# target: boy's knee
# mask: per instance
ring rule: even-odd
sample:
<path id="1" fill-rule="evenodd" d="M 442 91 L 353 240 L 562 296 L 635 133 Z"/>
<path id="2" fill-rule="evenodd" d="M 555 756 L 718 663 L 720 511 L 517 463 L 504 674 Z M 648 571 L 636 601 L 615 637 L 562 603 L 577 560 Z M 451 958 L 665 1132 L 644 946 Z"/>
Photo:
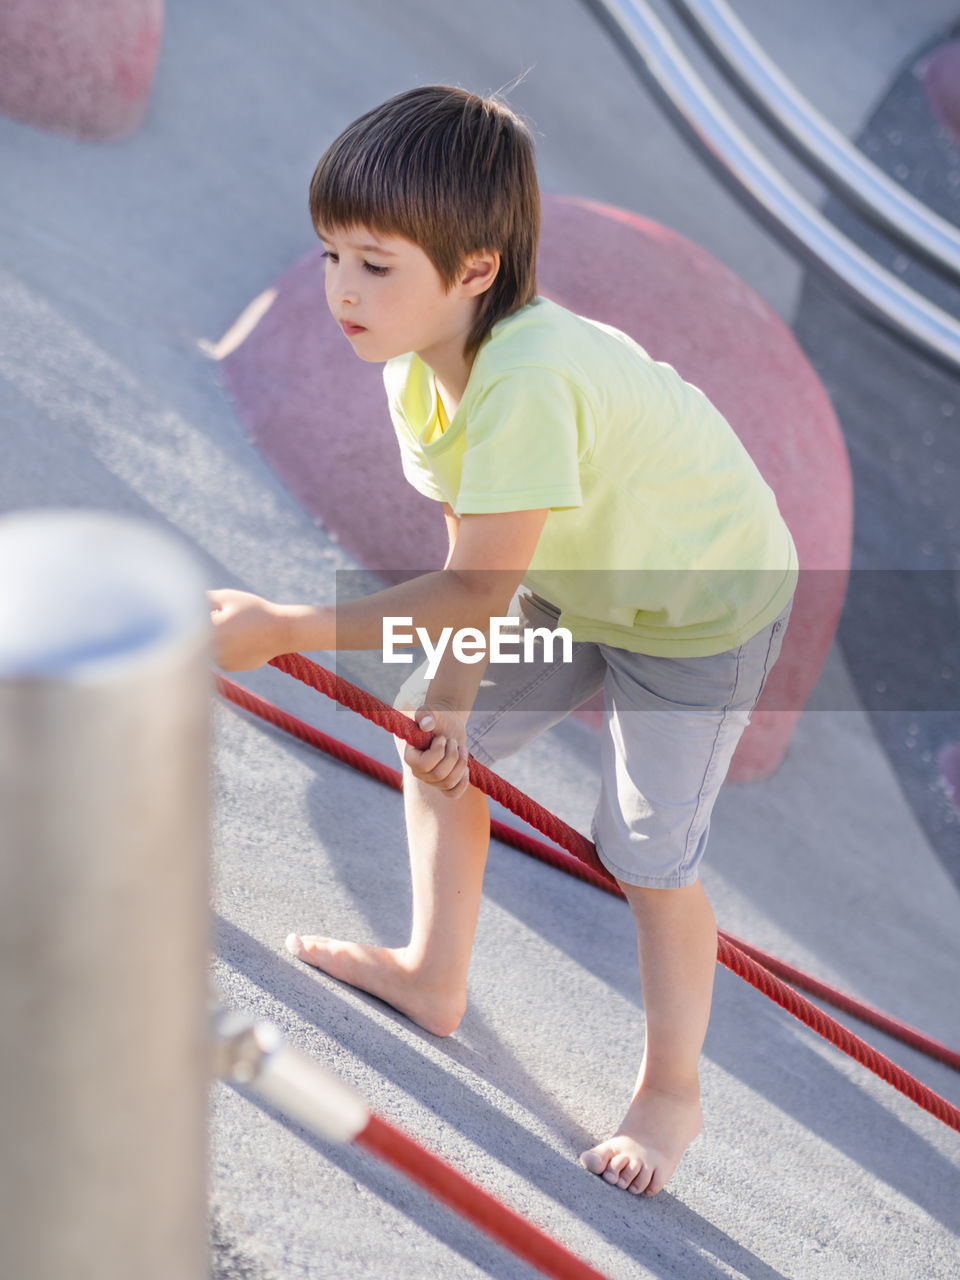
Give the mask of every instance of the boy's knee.
<path id="1" fill-rule="evenodd" d="M 690 883 L 672 886 L 642 886 L 618 880 L 621 889 L 635 915 L 640 915 L 660 909 L 683 909 L 688 902 L 698 902 L 705 897 L 701 882 L 696 879 Z"/>

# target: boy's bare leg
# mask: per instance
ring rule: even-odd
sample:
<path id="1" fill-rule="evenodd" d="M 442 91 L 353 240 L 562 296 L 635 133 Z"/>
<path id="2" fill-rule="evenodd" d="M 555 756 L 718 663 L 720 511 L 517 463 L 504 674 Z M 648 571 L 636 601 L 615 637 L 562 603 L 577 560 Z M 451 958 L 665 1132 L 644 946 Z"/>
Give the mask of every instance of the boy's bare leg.
<path id="1" fill-rule="evenodd" d="M 286 946 L 296 955 L 337 978 L 381 998 L 436 1035 L 446 1035 L 455 1030 L 466 1008 L 466 980 L 479 910 L 490 829 L 489 810 L 485 794 L 472 787 L 453 800 L 436 787 L 416 780 L 404 765 L 404 799 L 411 864 L 413 913 L 410 942 L 402 948 L 377 947 L 319 937 L 290 935 Z"/>
<path id="2" fill-rule="evenodd" d="M 637 925 L 641 979 L 646 1026 L 645 1048 L 634 1097 L 615 1135 L 580 1155 L 585 1166 L 611 1183 L 635 1193 L 656 1194 L 672 1174 L 687 1147 L 703 1126 L 699 1095 L 698 1062 L 709 1018 L 717 950 L 717 933 L 713 913 L 699 881 L 685 888 L 662 890 L 622 884 Z"/>

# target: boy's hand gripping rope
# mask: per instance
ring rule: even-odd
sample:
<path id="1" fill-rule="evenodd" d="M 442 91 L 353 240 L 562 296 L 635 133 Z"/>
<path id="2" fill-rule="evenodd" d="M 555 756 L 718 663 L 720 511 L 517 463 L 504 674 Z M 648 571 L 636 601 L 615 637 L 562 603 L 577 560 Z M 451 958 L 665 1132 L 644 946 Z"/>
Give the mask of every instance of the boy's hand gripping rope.
<path id="1" fill-rule="evenodd" d="M 718 960 L 806 1025 L 954 1130 L 960 1132 L 960 1110 L 807 1000 L 775 975 L 776 970 L 818 996 L 960 1071 L 960 1054 L 770 955 L 719 930 Z M 562 846 L 557 850 L 495 821 L 491 825 L 493 835 L 614 895 L 624 897 L 615 880 L 600 861 L 591 841 L 471 757 L 469 763 L 470 783 Z M 432 738 L 413 721 L 374 696 L 297 653 L 275 657 L 270 664 L 361 715 L 422 750 Z M 231 701 L 305 741 L 399 789 L 402 774 L 312 727 L 222 676 L 217 678 L 218 690 Z"/>

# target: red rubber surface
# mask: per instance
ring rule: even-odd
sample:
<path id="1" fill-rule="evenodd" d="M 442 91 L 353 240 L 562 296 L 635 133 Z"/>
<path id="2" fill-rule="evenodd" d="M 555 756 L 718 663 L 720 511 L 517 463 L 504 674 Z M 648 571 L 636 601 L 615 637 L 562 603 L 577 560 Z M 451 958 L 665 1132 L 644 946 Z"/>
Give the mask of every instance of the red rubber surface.
<path id="1" fill-rule="evenodd" d="M 0 112 L 30 124 L 88 140 L 112 140 L 128 135 L 141 124 L 152 88 L 164 23 L 164 0 L 4 0 L 0 8 Z"/>
<path id="2" fill-rule="evenodd" d="M 949 790 L 954 807 L 960 814 L 960 741 L 946 745 L 941 751 L 939 758 L 939 768 Z"/>
<path id="3" fill-rule="evenodd" d="M 941 125 L 949 132 L 955 142 L 960 143 L 960 39 L 940 46 L 928 61 L 924 75 L 924 85 L 930 106 Z"/>

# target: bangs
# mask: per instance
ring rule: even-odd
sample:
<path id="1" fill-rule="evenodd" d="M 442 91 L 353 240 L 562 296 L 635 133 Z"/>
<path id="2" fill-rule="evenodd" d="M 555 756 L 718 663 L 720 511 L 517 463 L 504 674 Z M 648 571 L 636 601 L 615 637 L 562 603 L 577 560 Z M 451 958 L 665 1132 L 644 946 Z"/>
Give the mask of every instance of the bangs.
<path id="1" fill-rule="evenodd" d="M 446 281 L 451 282 L 464 254 L 460 251 L 466 229 L 462 203 L 456 199 L 453 181 L 437 180 L 444 171 L 442 160 L 447 141 L 443 131 L 425 129 L 421 111 L 409 110 L 407 120 L 390 119 L 391 129 L 378 128 L 380 108 L 356 120 L 326 151 L 313 176 L 310 188 L 310 211 L 315 230 L 344 230 L 360 226 L 385 235 L 399 235 L 424 248 Z"/>
<path id="2" fill-rule="evenodd" d="M 409 202 L 398 188 L 399 174 L 390 172 L 387 157 L 334 146 L 326 153 L 312 179 L 310 197 L 311 216 L 316 229 L 346 229 L 358 226 L 365 226 L 385 234 L 401 234 L 409 237 L 416 220 L 410 215 Z"/>

